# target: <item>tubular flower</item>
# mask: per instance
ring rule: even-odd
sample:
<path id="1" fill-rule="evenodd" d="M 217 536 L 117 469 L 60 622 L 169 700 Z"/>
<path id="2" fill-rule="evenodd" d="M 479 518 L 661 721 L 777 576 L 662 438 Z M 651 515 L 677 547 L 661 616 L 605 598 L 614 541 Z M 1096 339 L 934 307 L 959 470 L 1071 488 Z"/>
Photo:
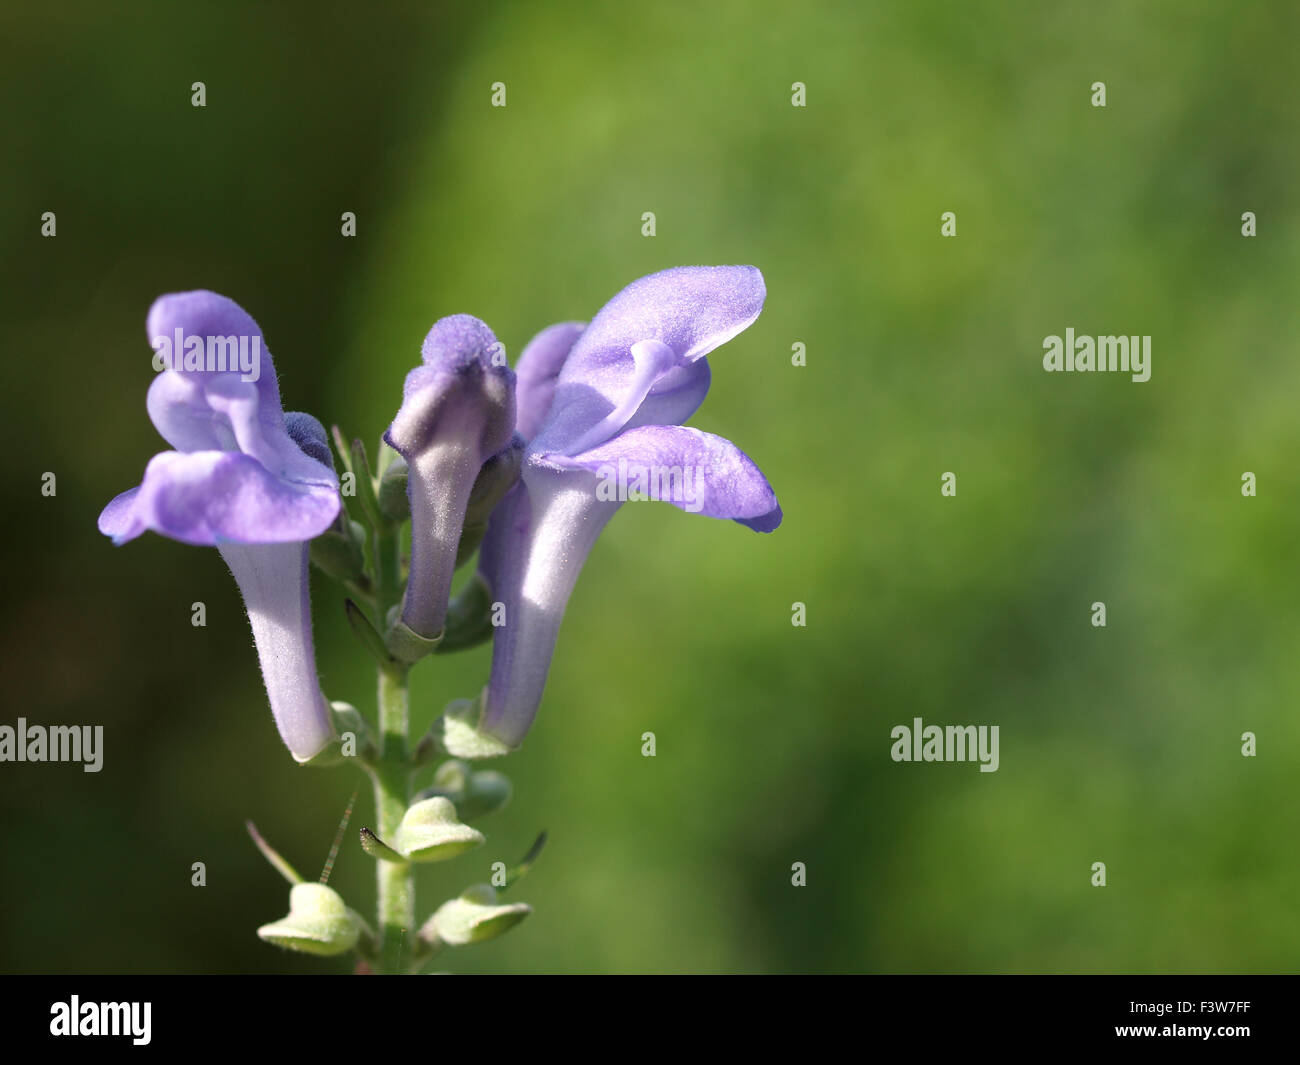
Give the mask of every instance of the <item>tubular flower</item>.
<path id="1" fill-rule="evenodd" d="M 770 532 L 781 523 L 781 511 L 770 485 L 754 463 L 729 440 L 680 425 L 697 410 L 710 385 L 710 369 L 704 356 L 751 325 L 761 311 L 766 291 L 760 272 L 751 266 L 675 268 L 637 280 L 612 299 L 585 329 L 571 322 L 545 330 L 525 349 L 518 367 L 518 431 L 528 439 L 520 482 L 492 514 L 480 558 L 480 571 L 505 609 L 504 625 L 495 633 L 491 678 L 482 700 L 481 717 L 449 731 L 469 757 L 502 752 L 518 745 L 528 730 L 539 705 L 564 610 L 579 573 L 599 533 L 625 500 L 649 495 L 692 513 L 735 520 L 757 531 Z"/>
<path id="2" fill-rule="evenodd" d="M 141 485 L 114 498 L 101 513 L 98 528 L 120 545 L 149 529 L 188 544 L 216 546 L 236 579 L 246 606 L 272 711 L 282 738 L 296 760 L 306 762 L 321 752 L 335 735 L 330 713 L 319 687 L 313 646 L 308 591 L 308 542 L 332 524 L 340 509 L 338 486 L 323 428 L 311 415 L 283 412 L 271 355 L 263 349 L 261 329 L 236 303 L 210 291 L 196 291 L 160 296 L 149 312 L 147 326 L 159 372 L 148 391 L 147 410 L 156 428 L 175 450 L 160 452 L 148 463 Z"/>
<path id="3" fill-rule="evenodd" d="M 408 373 L 402 405 L 384 438 L 406 461 L 408 468 L 407 488 L 411 518 L 411 552 L 409 576 L 400 622 L 423 641 L 434 641 L 442 634 L 458 547 L 472 491 L 483 464 L 511 444 L 515 419 L 515 375 L 498 355 L 502 350 L 491 330 L 477 318 L 464 314 L 443 318 L 434 325 L 422 345 L 423 364 Z"/>

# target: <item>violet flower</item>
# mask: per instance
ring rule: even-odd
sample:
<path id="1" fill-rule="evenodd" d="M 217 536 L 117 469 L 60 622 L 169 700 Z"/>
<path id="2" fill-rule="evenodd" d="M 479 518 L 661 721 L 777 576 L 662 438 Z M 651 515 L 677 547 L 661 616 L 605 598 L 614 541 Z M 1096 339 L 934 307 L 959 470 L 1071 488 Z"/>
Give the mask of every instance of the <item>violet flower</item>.
<path id="1" fill-rule="evenodd" d="M 550 327 L 529 344 L 518 364 L 518 428 L 529 440 L 520 482 L 493 513 L 479 563 L 495 599 L 505 604 L 505 625 L 495 633 L 491 675 L 478 722 L 462 721 L 454 731 L 467 755 L 482 756 L 518 746 L 531 725 L 541 698 L 561 620 L 576 579 L 596 538 L 627 496 L 620 489 L 627 474 L 670 489 L 660 497 L 685 510 L 733 520 L 765 533 L 778 527 L 782 514 L 770 485 L 752 461 L 727 439 L 680 426 L 701 404 L 711 380 L 705 355 L 748 327 L 761 311 L 766 291 L 760 271 L 750 266 L 674 268 L 637 280 L 613 298 L 585 329 L 573 323 Z"/>
<path id="2" fill-rule="evenodd" d="M 321 752 L 334 736 L 334 727 L 316 673 L 308 593 L 308 541 L 325 530 L 339 513 L 338 481 L 321 424 L 309 415 L 283 412 L 276 377 L 258 325 L 233 301 L 209 291 L 194 291 L 161 296 L 150 309 L 146 327 L 157 354 L 174 353 L 148 389 L 147 411 L 159 433 L 177 450 L 160 452 L 149 462 L 141 485 L 114 498 L 99 516 L 99 529 L 120 545 L 149 529 L 185 543 L 217 547 L 238 583 L 247 610 L 273 715 L 284 742 L 296 760 L 306 762 Z"/>
<path id="3" fill-rule="evenodd" d="M 511 443 L 515 419 L 515 375 L 504 361 L 503 350 L 489 328 L 475 317 L 460 313 L 437 321 L 421 347 L 424 363 L 407 374 L 402 405 L 384 438 L 406 461 L 408 468 L 407 488 L 411 517 L 411 551 L 408 581 L 400 621 L 417 638 L 413 652 L 420 652 L 419 643 L 437 640 L 442 634 L 458 549 L 470 496 L 482 466 Z"/>

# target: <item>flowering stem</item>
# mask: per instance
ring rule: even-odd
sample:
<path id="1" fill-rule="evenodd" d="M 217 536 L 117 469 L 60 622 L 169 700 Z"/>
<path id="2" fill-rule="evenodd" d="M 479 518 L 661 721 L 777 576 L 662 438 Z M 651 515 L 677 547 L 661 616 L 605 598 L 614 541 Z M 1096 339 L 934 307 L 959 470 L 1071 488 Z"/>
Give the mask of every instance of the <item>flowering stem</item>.
<path id="1" fill-rule="evenodd" d="M 380 755 L 371 770 L 375 793 L 378 834 L 384 840 L 392 840 L 410 801 L 411 764 L 408 753 L 409 701 L 406 669 L 380 668 L 378 680 L 378 700 Z M 407 863 L 395 863 L 377 860 L 378 920 L 381 939 L 379 972 L 394 974 L 402 972 L 402 957 L 410 958 L 413 946 L 414 924 L 414 879 L 412 866 Z"/>

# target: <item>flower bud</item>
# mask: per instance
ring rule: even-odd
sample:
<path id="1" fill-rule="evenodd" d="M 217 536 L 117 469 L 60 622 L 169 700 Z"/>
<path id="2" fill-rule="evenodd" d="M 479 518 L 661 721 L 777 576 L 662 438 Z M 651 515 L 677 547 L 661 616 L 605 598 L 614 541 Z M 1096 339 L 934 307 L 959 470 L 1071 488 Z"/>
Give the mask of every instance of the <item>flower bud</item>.
<path id="1" fill-rule="evenodd" d="M 481 574 L 476 572 L 457 596 L 451 600 L 446 617 L 443 639 L 437 646 L 437 653 L 447 653 L 471 648 L 490 639 L 494 630 L 492 625 L 493 599 L 490 588 Z"/>
<path id="2" fill-rule="evenodd" d="M 468 501 L 465 519 L 457 551 L 456 566 L 461 566 L 471 559 L 486 534 L 489 517 L 497 505 L 519 480 L 525 444 L 523 438 L 516 432 L 508 446 L 487 460 L 480 469 Z"/>
<path id="3" fill-rule="evenodd" d="M 496 338 L 484 323 L 468 315 L 456 315 L 437 321 L 423 344 L 424 364 L 411 371 L 406 378 L 402 405 L 384 438 L 408 465 L 407 488 L 411 518 L 411 554 L 409 578 L 400 622 L 426 641 L 436 639 L 442 631 L 467 505 L 484 462 L 504 449 L 512 440 L 515 414 L 514 375 L 504 361 Z"/>
<path id="4" fill-rule="evenodd" d="M 409 468 L 405 459 L 396 454 L 389 462 L 381 476 L 377 499 L 379 508 L 382 514 L 391 521 L 398 522 L 406 520 L 410 515 L 410 505 L 408 495 Z"/>
<path id="5" fill-rule="evenodd" d="M 505 775 L 492 770 L 474 771 L 463 761 L 453 759 L 445 762 L 435 771 L 432 786 L 420 792 L 419 798 L 443 797 L 453 803 L 461 820 L 468 822 L 504 807 L 512 796 L 512 784 Z"/>

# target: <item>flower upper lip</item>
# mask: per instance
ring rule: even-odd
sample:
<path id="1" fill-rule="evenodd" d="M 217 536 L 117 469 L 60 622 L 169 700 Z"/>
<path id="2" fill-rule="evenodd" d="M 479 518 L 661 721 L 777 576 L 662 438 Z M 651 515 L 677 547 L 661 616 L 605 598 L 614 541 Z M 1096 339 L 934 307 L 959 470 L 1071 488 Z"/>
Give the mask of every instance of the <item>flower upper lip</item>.
<path id="1" fill-rule="evenodd" d="M 146 406 L 157 430 L 176 450 L 162 452 L 150 462 L 141 485 L 115 498 L 100 516 L 99 529 L 121 544 L 149 529 L 185 542 L 209 546 L 221 543 L 282 543 L 310 539 L 332 524 L 339 511 L 338 479 L 331 466 L 307 454 L 289 435 L 270 352 L 264 352 L 258 381 L 245 381 L 230 371 L 163 369 L 150 385 Z M 234 301 L 204 290 L 160 296 L 148 314 L 148 335 L 237 336 L 261 343 L 261 329 Z"/>
<path id="2" fill-rule="evenodd" d="M 652 274 L 629 285 L 608 302 L 576 339 L 561 368 L 548 414 L 537 435 L 536 449 L 572 454 L 612 436 L 632 420 L 650 396 L 657 396 L 662 407 L 660 424 L 680 424 L 696 410 L 707 388 L 691 390 L 688 386 L 702 375 L 687 368 L 752 324 L 761 311 L 766 293 L 761 273 L 754 266 L 717 267 L 679 267 Z M 673 387 L 657 392 L 655 387 L 670 379 Z M 669 398 L 679 394 L 680 403 L 671 403 Z"/>

